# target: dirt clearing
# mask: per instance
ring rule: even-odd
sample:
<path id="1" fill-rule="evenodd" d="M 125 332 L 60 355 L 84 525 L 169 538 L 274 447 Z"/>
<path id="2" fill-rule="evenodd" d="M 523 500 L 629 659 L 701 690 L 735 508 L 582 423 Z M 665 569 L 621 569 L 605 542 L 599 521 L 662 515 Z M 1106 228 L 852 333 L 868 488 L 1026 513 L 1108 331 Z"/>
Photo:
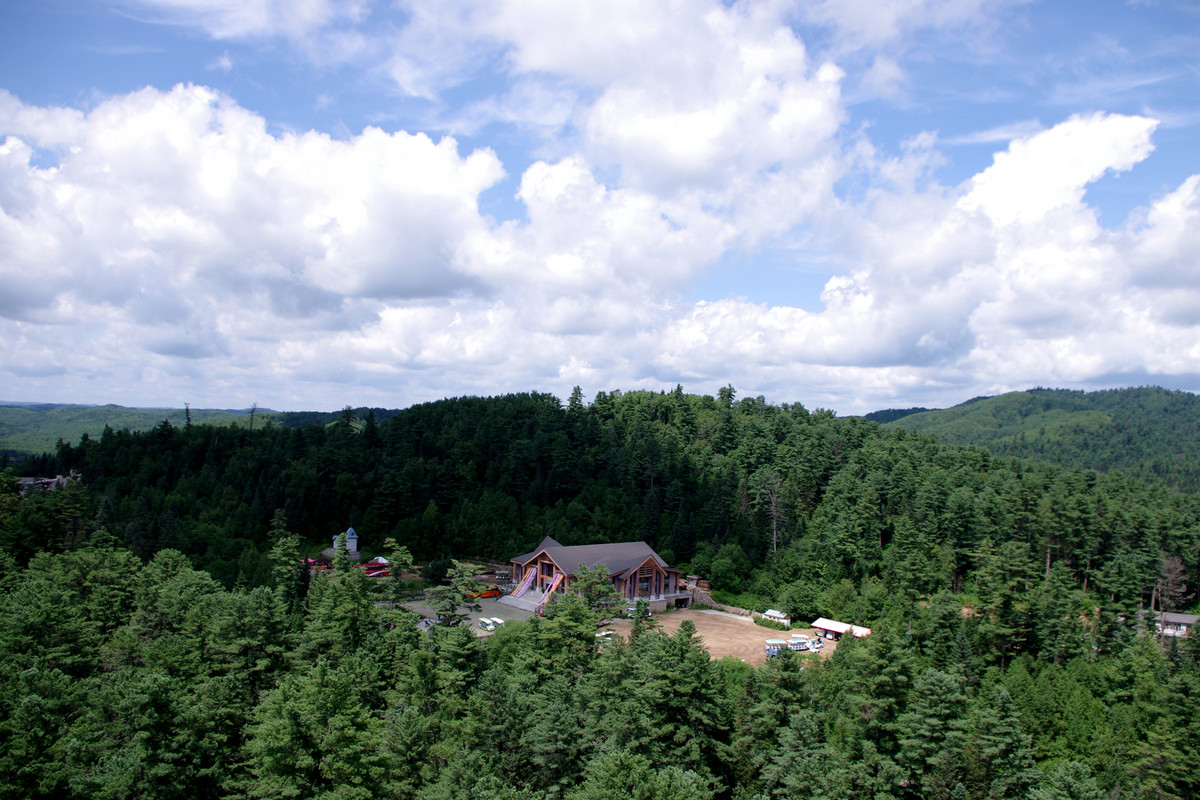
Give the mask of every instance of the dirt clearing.
<path id="1" fill-rule="evenodd" d="M 766 640 L 770 638 L 788 639 L 794 633 L 801 633 L 813 638 L 815 631 L 810 628 L 793 628 L 789 631 L 776 631 L 756 624 L 749 618 L 709 609 L 683 609 L 655 615 L 655 619 L 666 633 L 671 634 L 677 631 L 683 620 L 690 619 L 696 627 L 698 636 L 702 638 L 704 647 L 714 659 L 733 657 L 755 665 L 762 665 L 766 659 L 764 648 Z M 616 632 L 624 636 L 628 635 L 631 623 L 627 618 L 614 621 L 609 627 Z M 823 658 L 827 658 L 836 648 L 836 642 L 827 641 L 821 653 Z"/>

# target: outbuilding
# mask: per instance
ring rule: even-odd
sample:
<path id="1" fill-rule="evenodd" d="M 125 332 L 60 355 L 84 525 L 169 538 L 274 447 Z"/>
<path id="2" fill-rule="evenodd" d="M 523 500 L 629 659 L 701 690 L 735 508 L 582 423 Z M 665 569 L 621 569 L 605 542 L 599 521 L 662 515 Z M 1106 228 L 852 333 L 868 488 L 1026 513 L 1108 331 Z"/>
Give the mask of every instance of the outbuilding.
<path id="1" fill-rule="evenodd" d="M 781 611 L 774 609 L 768 609 L 760 615 L 766 619 L 782 624 L 786 627 L 790 627 L 791 621 L 790 616 Z"/>
<path id="2" fill-rule="evenodd" d="M 817 630 L 820 636 L 837 641 L 844 635 L 849 633 L 859 638 L 871 635 L 871 629 L 824 618 L 820 618 L 812 623 L 811 627 Z"/>
<path id="3" fill-rule="evenodd" d="M 1163 636 L 1175 638 L 1182 638 L 1188 635 L 1189 630 L 1200 620 L 1200 615 L 1168 612 L 1160 612 L 1156 618 L 1156 628 Z"/>

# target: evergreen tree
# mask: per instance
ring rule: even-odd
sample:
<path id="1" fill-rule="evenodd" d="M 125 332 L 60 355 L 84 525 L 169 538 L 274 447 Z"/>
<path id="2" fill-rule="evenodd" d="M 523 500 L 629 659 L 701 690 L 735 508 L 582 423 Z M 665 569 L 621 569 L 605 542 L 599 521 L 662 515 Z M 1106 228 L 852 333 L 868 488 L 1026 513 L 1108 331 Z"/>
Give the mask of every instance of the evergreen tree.
<path id="1" fill-rule="evenodd" d="M 971 796 L 995 800 L 1025 796 L 1038 782 L 1039 774 L 1036 769 L 1030 737 L 1022 730 L 1010 695 L 1003 685 L 998 684 L 992 689 L 990 702 L 982 706 L 975 718 L 966 746 L 965 785 L 972 788 Z"/>
<path id="2" fill-rule="evenodd" d="M 907 711 L 898 717 L 895 728 L 899 743 L 898 763 L 907 775 L 908 785 L 914 789 L 913 795 L 933 800 L 949 797 L 961 774 L 966 723 L 962 717 L 966 700 L 959 680 L 951 675 L 928 668 L 914 683 Z"/>
<path id="3" fill-rule="evenodd" d="M 614 798 L 627 798 L 631 800 L 712 800 L 714 793 L 705 780 L 694 772 L 674 766 L 656 768 L 644 757 L 624 750 L 599 756 L 590 763 L 585 773 L 585 781 L 567 796 L 567 800 L 610 800 Z"/>
<path id="4" fill-rule="evenodd" d="M 482 609 L 480 604 L 471 600 L 469 596 L 478 591 L 478 582 L 474 580 L 474 576 L 482 572 L 482 567 L 454 560 L 447 574 L 448 585 L 435 587 L 430 590 L 431 602 L 437 614 L 439 624 L 447 626 L 458 626 L 469 619 L 469 612 L 478 612 Z"/>
<path id="5" fill-rule="evenodd" d="M 384 725 L 364 700 L 364 684 L 370 682 L 370 664 L 362 659 L 344 659 L 336 668 L 321 658 L 308 672 L 287 678 L 278 688 L 266 694 L 255 713 L 255 722 L 250 726 L 246 748 L 249 772 L 243 787 L 249 797 L 306 797 L 356 800 L 376 797 L 397 765 L 394 752 L 383 746 Z"/>

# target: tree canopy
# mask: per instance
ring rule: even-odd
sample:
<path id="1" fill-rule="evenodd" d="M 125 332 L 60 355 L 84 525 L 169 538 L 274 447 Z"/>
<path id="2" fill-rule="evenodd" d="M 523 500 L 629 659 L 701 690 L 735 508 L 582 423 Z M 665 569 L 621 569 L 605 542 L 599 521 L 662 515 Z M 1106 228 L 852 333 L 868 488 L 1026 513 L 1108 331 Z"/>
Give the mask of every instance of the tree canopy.
<path id="1" fill-rule="evenodd" d="M 1147 635 L 1159 610 L 1193 608 L 1200 547 L 1200 508 L 1196 496 L 1122 476 L 1014 459 L 795 404 L 772 405 L 726 386 L 713 397 L 671 392 L 600 392 L 590 404 L 535 394 L 447 400 L 406 409 L 378 422 L 349 410 L 321 426 L 160 425 L 147 432 L 114 431 L 61 446 L 44 462 L 58 472 L 76 469 L 84 483 L 23 497 L 11 471 L 0 482 L 0 682 L 0 795 L 16 797 L 601 797 L 823 798 L 1198 797 L 1200 656 L 1194 636 L 1178 641 Z M 364 554 L 447 563 L 444 622 L 460 620 L 471 558 L 509 559 L 550 535 L 565 545 L 644 539 L 671 563 L 710 578 L 715 590 L 810 618 L 821 615 L 872 627 L 871 637 L 846 640 L 828 660 L 785 655 L 760 668 L 710 659 L 688 625 L 669 635 L 646 617 L 628 639 L 597 648 L 594 628 L 611 603 L 600 576 L 584 576 L 586 590 L 484 640 L 463 624 L 421 630 L 397 602 L 397 584 L 348 567 L 310 575 L 298 562 L 350 526 L 359 531 Z"/>

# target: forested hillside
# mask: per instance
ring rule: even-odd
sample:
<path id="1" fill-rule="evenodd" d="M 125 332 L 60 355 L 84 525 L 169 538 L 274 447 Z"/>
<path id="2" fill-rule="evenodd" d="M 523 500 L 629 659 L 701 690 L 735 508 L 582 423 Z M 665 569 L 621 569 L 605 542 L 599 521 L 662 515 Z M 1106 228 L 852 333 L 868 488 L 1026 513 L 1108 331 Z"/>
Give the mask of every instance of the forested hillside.
<path id="1" fill-rule="evenodd" d="M 1077 467 L 1102 471 L 1118 470 L 1144 480 L 1158 480 L 1186 492 L 1200 491 L 1200 397 L 1194 394 L 1151 387 L 1086 392 L 1066 390 L 1037 389 L 972 400 L 945 410 L 914 409 L 909 412 L 880 412 L 870 417 L 890 427 L 901 427 L 937 436 L 942 442 L 984 446 L 998 455 L 1032 458 L 1070 468 Z"/>
<path id="2" fill-rule="evenodd" d="M 195 423 L 223 424 L 238 421 L 248 425 L 249 411 L 130 408 L 114 405 L 94 406 L 90 405 L 35 403 L 0 403 L 0 457 L 15 463 L 30 455 L 54 450 L 58 440 L 77 442 L 83 434 L 98 435 L 107 426 L 115 430 L 146 431 L 166 420 L 183 426 L 189 418 Z"/>
<path id="3" fill-rule="evenodd" d="M 381 422 L 348 409 L 334 425 L 302 428 L 162 424 L 147 433 L 112 431 L 61 447 L 39 469 L 82 472 L 87 484 L 21 499 L 10 481 L 0 493 L 4 610 L 1 634 L 7 796 L 193 796 L 774 798 L 1199 797 L 1200 654 L 1193 639 L 1162 647 L 1138 614 L 1193 605 L 1200 555 L 1200 498 L 1122 477 L 1015 460 L 795 404 L 772 405 L 723 388 L 715 398 L 675 393 L 599 393 L 592 402 L 533 394 L 449 400 L 415 406 Z M 711 578 L 714 586 L 810 619 L 819 614 L 873 627 L 873 636 L 846 644 L 824 665 L 786 657 L 763 668 L 707 660 L 696 640 L 645 630 L 628 643 L 595 653 L 591 611 L 569 602 L 551 619 L 508 627 L 485 645 L 455 627 L 419 634 L 408 619 L 374 605 L 387 591 L 346 573 L 298 585 L 291 570 L 301 539 L 319 547 L 350 524 L 377 553 L 389 535 L 419 558 L 511 557 L 550 535 L 565 545 L 645 538 L 668 560 Z"/>
<path id="4" fill-rule="evenodd" d="M 280 425 L 296 428 L 331 424 L 339 418 L 338 412 L 280 412 L 258 408 L 234 410 L 177 408 L 132 408 L 114 405 L 90 405 L 35 403 L 0 403 L 0 465 L 21 463 L 30 456 L 54 451 L 59 440 L 75 443 L 85 434 L 91 437 L 99 436 L 105 428 L 135 432 L 149 431 L 165 421 L 177 426 L 196 424 L 226 425 L 234 423 L 244 427 Z M 355 411 L 363 418 L 370 411 L 380 422 L 395 414 L 395 410 L 360 408 Z"/>

